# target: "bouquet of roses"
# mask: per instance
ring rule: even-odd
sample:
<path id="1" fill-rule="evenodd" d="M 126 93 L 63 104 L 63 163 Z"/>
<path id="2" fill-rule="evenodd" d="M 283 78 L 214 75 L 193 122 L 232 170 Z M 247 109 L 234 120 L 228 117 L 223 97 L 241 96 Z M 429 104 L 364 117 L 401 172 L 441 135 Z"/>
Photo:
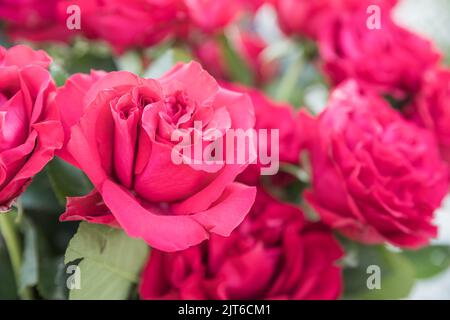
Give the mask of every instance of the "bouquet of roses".
<path id="1" fill-rule="evenodd" d="M 397 0 L 227 0 L 94 0 L 1 0 L 0 5 L 1 32 L 0 77 L 0 298 L 47 299 L 377 299 L 407 298 L 416 280 L 434 276 L 450 266 L 450 247 L 432 242 L 439 234 L 435 216 L 450 188 L 450 70 L 444 64 L 444 55 L 433 42 L 405 28 L 392 17 Z"/>

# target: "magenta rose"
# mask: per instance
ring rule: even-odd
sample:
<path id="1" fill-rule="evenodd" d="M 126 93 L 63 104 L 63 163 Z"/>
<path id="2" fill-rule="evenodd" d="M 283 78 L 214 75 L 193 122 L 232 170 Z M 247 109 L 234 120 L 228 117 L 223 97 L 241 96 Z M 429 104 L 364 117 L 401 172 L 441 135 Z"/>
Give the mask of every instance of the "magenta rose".
<path id="1" fill-rule="evenodd" d="M 308 148 L 312 169 L 312 188 L 305 195 L 308 202 L 318 213 L 324 222 L 350 238 L 366 243 L 379 243 L 388 242 L 400 247 L 415 248 L 426 245 L 430 239 L 436 236 L 436 228 L 433 224 L 434 211 L 439 207 L 448 190 L 448 171 L 440 156 L 435 140 L 429 132 L 405 120 L 380 97 L 363 89 L 355 81 L 349 81 L 334 90 L 328 103 L 328 108 L 315 119 L 304 118 L 301 124 L 304 132 L 308 133 Z"/>
<path id="2" fill-rule="evenodd" d="M 313 299 L 335 299 L 339 297 L 342 285 L 341 270 L 335 262 L 344 254 L 332 235 L 323 225 L 306 222 L 301 211 L 292 205 L 281 203 L 262 191 L 258 191 L 257 198 L 251 212 L 240 226 L 227 238 L 215 235 L 207 242 L 178 253 L 169 253 L 153 250 L 148 262 L 141 276 L 140 295 L 142 299 L 294 299 L 302 300 Z"/>
<path id="3" fill-rule="evenodd" d="M 172 139 L 174 132 L 184 131 L 189 135 L 203 134 L 201 141 L 194 140 L 193 144 L 206 148 L 220 137 L 207 134 L 214 130 L 226 134 L 232 129 L 251 129 L 254 125 L 254 113 L 252 103 L 247 96 L 221 88 L 214 79 L 196 63 L 179 64 L 159 80 L 144 79 L 127 72 L 114 72 L 107 74 L 95 72 L 90 75 L 73 75 L 57 93 L 56 102 L 62 113 L 62 121 L 68 139 L 61 156 L 84 171 L 95 187 L 91 194 L 78 198 L 69 199 L 66 212 L 62 215 L 61 220 L 85 220 L 95 223 L 102 223 L 122 227 L 130 236 L 144 239 L 151 246 L 164 251 L 182 250 L 209 238 L 211 233 L 228 236 L 233 229 L 240 224 L 252 206 L 256 192 L 254 188 L 235 182 L 235 178 L 247 167 L 250 158 L 245 158 L 245 163 L 199 163 L 191 162 L 175 163 L 172 157 L 174 152 L 178 155 L 179 142 Z"/>
<path id="4" fill-rule="evenodd" d="M 28 47 L 20 45 L 7 49 L 0 47 L 0 211 L 7 211 L 11 204 L 25 189 L 31 181 L 32 177 L 42 169 L 48 161 L 52 159 L 54 151 L 62 146 L 63 134 L 57 110 L 52 100 L 55 88 L 53 81 L 47 69 L 52 60 L 41 50 L 35 51 Z"/>
<path id="5" fill-rule="evenodd" d="M 272 0 L 276 9 L 279 23 L 284 32 L 288 34 L 294 34 L 302 36 L 306 36 L 315 39 L 317 38 L 320 31 L 327 27 L 337 16 L 347 15 L 359 10 L 365 10 L 371 5 L 378 5 L 382 10 L 381 14 L 388 14 L 392 7 L 396 4 L 397 0 Z"/>
<path id="6" fill-rule="evenodd" d="M 450 164 L 450 69 L 438 69 L 430 72 L 426 75 L 420 91 L 416 96 L 411 106 L 407 108 L 407 112 L 410 118 L 421 126 L 426 128 L 434 134 L 439 144 L 442 156 Z"/>
<path id="7" fill-rule="evenodd" d="M 429 69 L 435 66 L 441 57 L 431 42 L 395 24 L 387 14 L 381 14 L 380 29 L 369 29 L 367 25 L 368 15 L 364 9 L 350 14 L 341 15 L 337 17 L 321 31 L 318 38 L 320 54 L 325 72 L 334 84 L 338 84 L 344 80 L 352 78 L 358 80 L 360 84 L 375 90 L 380 94 L 387 94 L 398 99 L 404 99 L 418 90 L 424 73 Z"/>

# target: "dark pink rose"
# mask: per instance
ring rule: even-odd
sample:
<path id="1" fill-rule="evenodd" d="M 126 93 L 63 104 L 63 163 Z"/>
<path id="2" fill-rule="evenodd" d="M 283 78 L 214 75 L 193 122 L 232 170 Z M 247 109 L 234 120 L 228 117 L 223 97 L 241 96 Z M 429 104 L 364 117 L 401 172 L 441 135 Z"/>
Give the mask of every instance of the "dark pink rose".
<path id="1" fill-rule="evenodd" d="M 304 143 L 300 129 L 298 125 L 298 113 L 290 105 L 273 101 L 258 89 L 247 87 L 240 85 L 228 83 L 222 85 L 229 89 L 247 94 L 251 99 L 253 103 L 255 111 L 255 129 L 267 129 L 269 136 L 272 129 L 277 129 L 279 137 L 277 149 L 272 148 L 270 136 L 267 140 L 260 139 L 258 147 L 264 149 L 263 154 L 272 155 L 277 151 L 279 164 L 287 163 L 295 165 L 299 165 L 300 159 L 300 153 Z M 258 183 L 261 173 L 261 167 L 268 167 L 269 165 L 261 163 L 260 158 L 258 163 L 250 165 L 239 177 L 240 181 L 253 185 Z M 282 182 L 288 182 L 288 180 Z"/>
<path id="2" fill-rule="evenodd" d="M 275 6 L 281 28 L 288 34 L 296 34 L 301 36 L 305 36 L 316 39 L 321 30 L 325 28 L 337 17 L 349 14 L 359 10 L 366 10 L 371 5 L 378 5 L 382 10 L 381 14 L 389 14 L 389 12 L 395 5 L 398 0 L 272 0 Z"/>
<path id="3" fill-rule="evenodd" d="M 328 103 L 328 108 L 314 120 L 305 116 L 301 124 L 303 131 L 308 133 L 307 143 L 312 169 L 312 188 L 305 196 L 310 205 L 318 212 L 324 222 L 350 238 L 366 243 L 381 243 L 385 241 L 400 247 L 415 248 L 426 245 L 430 239 L 436 236 L 436 227 L 432 224 L 434 211 L 439 207 L 448 189 L 448 171 L 441 158 L 435 141 L 430 133 L 405 120 L 381 98 L 363 89 L 355 81 L 349 81 L 334 90 Z"/>
<path id="4" fill-rule="evenodd" d="M 140 295 L 142 299 L 294 299 L 300 300 L 313 299 L 335 299 L 339 297 L 342 285 L 341 270 L 335 263 L 344 254 L 328 229 L 321 225 L 306 222 L 301 211 L 292 205 L 281 203 L 262 191 L 258 191 L 257 198 L 251 212 L 241 225 L 227 238 L 214 235 L 208 242 L 177 253 L 165 253 L 154 249 L 143 272 L 140 287 Z"/>
<path id="5" fill-rule="evenodd" d="M 240 224 L 252 206 L 256 192 L 254 188 L 235 182 L 235 178 L 247 167 L 250 158 L 245 158 L 245 163 L 186 163 L 176 164 L 172 158 L 175 147 L 179 145 L 178 141 L 173 141 L 172 134 L 181 130 L 188 132 L 187 137 L 203 133 L 202 141 L 195 140 L 190 146 L 197 144 L 204 149 L 219 138 L 207 134 L 215 129 L 225 135 L 232 129 L 251 129 L 254 125 L 254 111 L 250 99 L 245 95 L 221 88 L 214 79 L 195 62 L 187 64 L 179 64 L 159 80 L 144 79 L 127 72 L 114 72 L 107 74 L 95 72 L 90 75 L 74 75 L 57 93 L 56 102 L 62 112 L 62 122 L 69 138 L 61 156 L 83 170 L 95 186 L 95 190 L 85 197 L 69 199 L 67 209 L 61 220 L 85 220 L 96 223 L 104 223 L 122 227 L 130 236 L 144 239 L 149 245 L 164 251 L 182 250 L 209 238 L 211 232 L 227 237 L 233 229 Z"/>
<path id="6" fill-rule="evenodd" d="M 450 69 L 440 69 L 434 70 L 428 73 L 420 90 L 411 106 L 407 108 L 407 113 L 415 122 L 433 132 L 439 144 L 442 156 L 450 164 Z"/>
<path id="7" fill-rule="evenodd" d="M 68 15 L 63 16 L 64 20 L 60 20 L 57 8 L 60 0 L 2 0 L 0 3 L 0 18 L 6 21 L 6 29 L 8 34 L 13 40 L 20 39 L 25 39 L 33 41 L 44 41 L 49 40 L 66 41 L 75 34 L 68 30 L 65 23 L 65 19 Z"/>
<path id="8" fill-rule="evenodd" d="M 354 13 L 340 16 L 333 20 L 319 35 L 319 44 L 320 54 L 325 72 L 335 85 L 349 78 L 357 79 L 363 85 L 375 90 L 381 94 L 388 94 L 398 99 L 404 99 L 409 94 L 414 93 L 419 89 L 423 74 L 429 69 L 435 66 L 440 59 L 440 55 L 431 42 L 395 24 L 387 14 L 381 15 L 380 29 L 370 29 L 366 26 L 368 14 L 363 10 Z"/>
<path id="9" fill-rule="evenodd" d="M 54 151 L 62 146 L 63 134 L 57 110 L 52 100 L 55 88 L 53 81 L 47 69 L 52 60 L 42 51 L 35 51 L 28 47 L 20 45 L 7 49 L 0 47 L 0 211 L 8 210 L 11 204 L 25 189 L 31 181 L 32 177 L 42 169 L 48 161 L 52 159 Z"/>

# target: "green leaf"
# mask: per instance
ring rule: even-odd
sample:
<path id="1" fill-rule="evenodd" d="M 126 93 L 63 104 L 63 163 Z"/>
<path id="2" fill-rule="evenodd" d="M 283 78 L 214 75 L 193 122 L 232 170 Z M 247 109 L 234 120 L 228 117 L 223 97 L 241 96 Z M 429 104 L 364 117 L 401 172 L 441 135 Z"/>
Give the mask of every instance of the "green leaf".
<path id="1" fill-rule="evenodd" d="M 0 234 L 0 295 L 0 300 L 9 299 L 17 299 L 18 297 L 16 290 L 16 286 L 14 272 L 12 268 L 8 253 L 3 239 Z"/>
<path id="2" fill-rule="evenodd" d="M 64 205 L 67 197 L 79 196 L 87 194 L 91 191 L 92 187 L 88 179 L 83 172 L 63 160 L 59 158 L 54 158 L 46 167 L 49 178 L 54 191 L 61 205 Z"/>
<path id="3" fill-rule="evenodd" d="M 24 235 L 24 244 L 22 264 L 20 272 L 20 280 L 19 289 L 21 292 L 28 287 L 32 287 L 38 284 L 39 276 L 39 262 L 38 239 L 37 232 L 35 228 L 29 220 L 25 217 L 23 217 L 21 224 L 22 231 Z"/>
<path id="4" fill-rule="evenodd" d="M 416 276 L 416 278 L 423 279 L 429 278 L 434 276 L 444 271 L 450 267 L 450 246 L 442 245 L 434 245 L 421 249 L 412 251 L 403 251 L 402 255 L 408 259 L 414 267 Z"/>
<path id="5" fill-rule="evenodd" d="M 70 242 L 66 252 L 65 259 L 66 265 L 71 262 L 82 259 L 78 265 L 80 278 L 80 288 L 71 290 L 70 295 L 70 299 L 124 299 L 128 297 L 131 286 L 138 282 L 141 269 L 146 260 L 149 248 L 143 241 L 129 237 L 121 230 L 101 225 L 90 224 L 82 222 L 75 236 Z"/>
<path id="6" fill-rule="evenodd" d="M 399 299 L 407 297 L 413 286 L 415 281 L 415 274 L 413 266 L 410 263 L 401 253 L 392 252 L 382 246 L 365 246 L 353 243 L 347 243 L 346 248 L 347 256 L 343 262 L 346 266 L 344 270 L 344 280 L 345 286 L 344 299 Z M 381 288 L 377 289 L 369 289 L 367 285 L 368 278 L 373 274 L 368 271 L 369 266 L 378 266 L 380 269 Z"/>
<path id="7" fill-rule="evenodd" d="M 219 44 L 230 74 L 229 76 L 231 77 L 233 81 L 241 83 L 250 86 L 254 83 L 253 75 L 245 61 L 242 58 L 236 51 L 228 39 L 226 35 L 223 34 L 218 37 Z"/>

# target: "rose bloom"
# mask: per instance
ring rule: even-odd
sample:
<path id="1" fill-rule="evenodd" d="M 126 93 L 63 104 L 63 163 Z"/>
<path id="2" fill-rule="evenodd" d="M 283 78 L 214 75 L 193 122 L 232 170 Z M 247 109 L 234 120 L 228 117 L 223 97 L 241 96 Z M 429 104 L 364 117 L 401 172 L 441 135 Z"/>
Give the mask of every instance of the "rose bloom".
<path id="1" fill-rule="evenodd" d="M 142 238 L 151 246 L 161 250 L 170 251 L 181 250 L 207 239 L 211 233 L 228 236 L 235 227 L 240 224 L 253 205 L 256 189 L 236 182 L 235 178 L 247 167 L 249 158 L 243 163 L 209 164 L 205 162 L 175 164 L 172 155 L 179 141 L 172 141 L 172 133 L 184 130 L 194 134 L 203 133 L 202 145 L 206 147 L 216 140 L 206 133 L 215 130 L 225 134 L 231 129 L 251 129 L 254 125 L 254 113 L 252 104 L 248 96 L 221 88 L 214 79 L 196 63 L 179 64 L 159 80 L 144 79 L 127 72 L 114 72 L 107 74 L 95 72 L 90 75 L 73 75 L 57 93 L 56 101 L 62 113 L 62 121 L 68 139 L 61 156 L 84 171 L 96 187 L 91 194 L 84 197 L 69 199 L 66 211 L 60 220 L 82 220 L 119 226 L 132 237 Z M 199 128 L 194 122 L 201 123 Z"/>
<path id="2" fill-rule="evenodd" d="M 52 101 L 55 86 L 47 69 L 52 60 L 41 50 L 35 51 L 28 47 L 20 45 L 7 49 L 0 47 L 0 211 L 7 211 L 11 204 L 24 190 L 31 181 L 32 177 L 42 169 L 48 161 L 52 159 L 55 149 L 61 148 L 63 135 L 56 107 Z"/>
<path id="3" fill-rule="evenodd" d="M 351 14 L 342 15 L 335 19 L 319 34 L 319 49 L 324 71 L 334 84 L 338 84 L 343 81 L 351 78 L 356 79 L 363 85 L 371 88 L 381 94 L 387 94 L 397 99 L 403 100 L 410 94 L 414 93 L 419 89 L 423 74 L 429 69 L 435 66 L 440 59 L 440 55 L 431 42 L 395 24 L 388 15 L 381 15 L 380 29 L 369 29 L 366 24 L 368 17 L 365 9 Z"/>
<path id="4" fill-rule="evenodd" d="M 268 138 L 265 140 L 259 140 L 258 151 L 263 148 L 262 154 L 272 157 L 277 150 L 272 148 L 270 135 L 272 130 L 277 129 L 279 134 L 278 145 L 278 160 L 280 164 L 287 163 L 295 165 L 299 165 L 300 159 L 300 153 L 304 143 L 302 135 L 301 129 L 298 125 L 298 119 L 299 115 L 292 106 L 284 103 L 275 102 L 258 89 L 236 84 L 226 83 L 222 83 L 226 88 L 247 94 L 251 99 L 253 103 L 255 112 L 255 129 L 267 129 Z M 261 167 L 269 167 L 269 164 L 263 164 L 259 161 L 251 165 L 239 176 L 239 180 L 247 184 L 255 185 L 259 183 L 261 172 Z M 280 184 L 292 181 L 292 177 L 281 174 L 272 179 L 272 183 Z"/>
<path id="5" fill-rule="evenodd" d="M 276 62 L 272 61 L 265 61 L 262 53 L 267 47 L 267 43 L 255 33 L 241 31 L 232 41 L 236 51 L 246 64 L 253 76 L 256 83 L 261 84 L 269 82 L 276 74 L 278 70 L 278 66 Z M 215 77 L 225 80 L 232 80 L 232 75 L 227 65 L 226 59 L 217 40 L 213 38 L 208 38 L 195 45 L 194 52 L 196 56 L 203 66 Z"/>
<path id="6" fill-rule="evenodd" d="M 68 16 L 64 8 L 64 15 L 61 21 L 57 8 L 58 4 L 61 0 L 2 0 L 0 3 L 0 18 L 6 22 L 6 29 L 9 36 L 14 40 L 21 39 L 25 39 L 38 42 L 50 40 L 59 41 L 66 41 L 77 32 L 75 31 L 69 31 L 66 26 L 65 19 Z"/>
<path id="7" fill-rule="evenodd" d="M 321 30 L 327 27 L 335 17 L 352 13 L 361 9 L 365 11 L 371 5 L 376 5 L 380 7 L 382 15 L 388 13 L 397 2 L 397 0 L 272 0 L 276 9 L 279 23 L 284 32 L 290 35 L 295 34 L 316 39 Z"/>
<path id="8" fill-rule="evenodd" d="M 313 299 L 335 299 L 340 296 L 342 285 L 341 270 L 336 263 L 343 254 L 342 250 L 331 234 L 329 230 L 320 224 L 306 222 L 301 211 L 294 206 L 280 202 L 262 191 L 258 191 L 257 198 L 251 212 L 240 226 L 227 238 L 214 235 L 209 241 L 181 252 L 168 254 L 154 249 L 142 274 L 140 289 L 141 299 L 296 299 L 300 300 Z"/>
<path id="9" fill-rule="evenodd" d="M 408 107 L 406 112 L 413 121 L 433 132 L 439 144 L 442 156 L 450 164 L 450 69 L 438 69 L 430 72 L 426 75 L 420 91 L 416 96 L 411 106 Z"/>
<path id="10" fill-rule="evenodd" d="M 435 141 L 429 132 L 405 120 L 379 96 L 363 89 L 355 81 L 349 81 L 334 90 L 328 103 L 328 108 L 315 119 L 304 118 L 301 125 L 308 134 L 307 143 L 312 169 L 312 188 L 304 195 L 308 202 L 318 213 L 324 222 L 351 238 L 369 244 L 388 242 L 399 247 L 414 248 L 426 245 L 430 239 L 436 236 L 436 228 L 432 223 L 434 211 L 439 207 L 448 190 L 448 172 L 445 165 L 440 158 L 438 149 Z"/>

